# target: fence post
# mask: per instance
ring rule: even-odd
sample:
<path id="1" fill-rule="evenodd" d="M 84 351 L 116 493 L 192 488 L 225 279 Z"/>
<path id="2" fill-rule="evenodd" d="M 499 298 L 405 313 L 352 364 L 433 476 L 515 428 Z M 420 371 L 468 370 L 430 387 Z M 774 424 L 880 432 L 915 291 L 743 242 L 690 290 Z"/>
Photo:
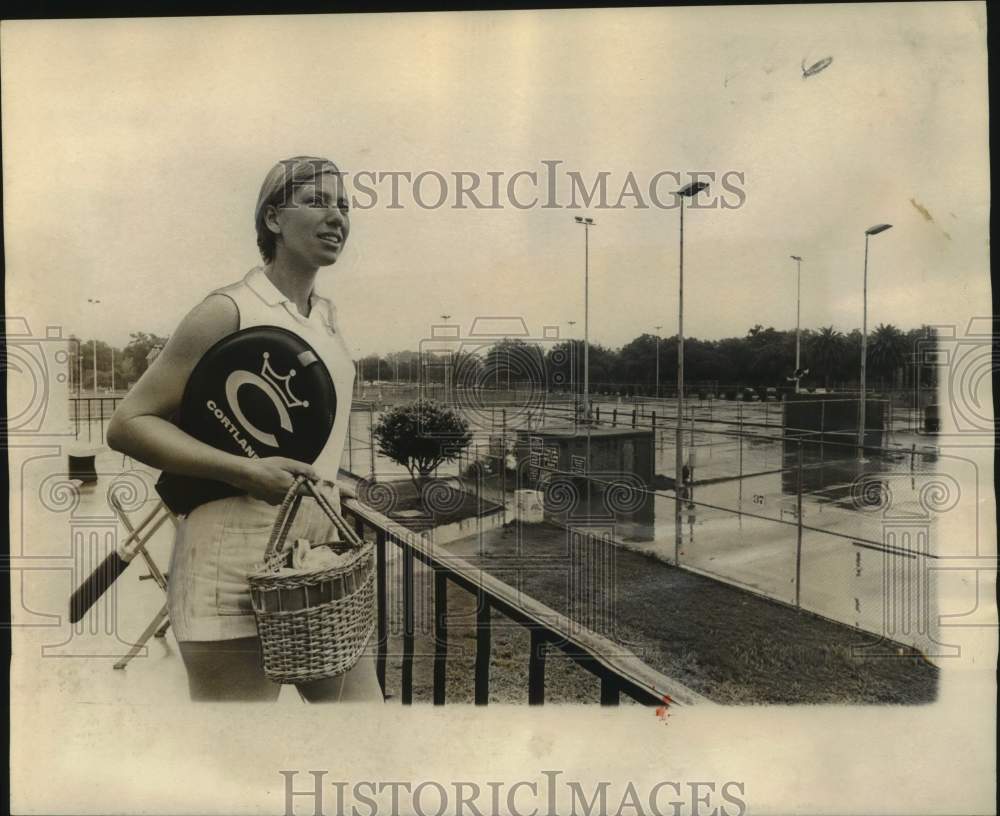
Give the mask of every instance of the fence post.
<path id="1" fill-rule="evenodd" d="M 369 403 L 369 433 L 371 472 L 373 483 L 376 479 L 375 458 L 375 452 L 373 431 L 374 411 L 374 403 Z"/>
<path id="2" fill-rule="evenodd" d="M 529 644 L 530 648 L 528 677 L 529 689 L 529 705 L 544 705 L 546 643 L 545 634 L 539 629 L 533 627 L 530 631 Z"/>
<path id="3" fill-rule="evenodd" d="M 476 633 L 475 682 L 475 705 L 487 705 L 489 700 L 489 680 L 491 637 L 491 610 L 489 600 L 485 593 L 480 589 L 477 594 Z"/>
<path id="4" fill-rule="evenodd" d="M 743 450 L 742 446 L 743 426 L 742 415 L 740 410 L 738 418 L 738 433 L 739 455 L 739 467 L 738 490 L 738 507 L 741 515 L 742 505 L 742 491 L 743 485 L 742 481 L 743 475 Z M 738 403 L 738 408 L 741 407 Z"/>
<path id="5" fill-rule="evenodd" d="M 401 702 L 405 705 L 412 704 L 413 670 L 413 654 L 415 625 L 414 620 L 414 556 L 412 547 L 405 546 L 403 556 L 403 640 Z"/>
<path id="6" fill-rule="evenodd" d="M 507 462 L 506 457 L 507 453 L 506 444 L 505 433 L 502 429 L 501 434 L 500 467 L 501 475 L 501 501 L 503 517 L 503 524 L 507 525 L 506 490 L 506 468 Z"/>
<path id="7" fill-rule="evenodd" d="M 594 410 L 594 421 L 596 425 L 600 425 L 600 406 L 596 406 Z"/>
<path id="8" fill-rule="evenodd" d="M 636 429 L 637 425 L 637 410 L 635 407 L 632 412 L 632 416 L 631 427 Z"/>
<path id="9" fill-rule="evenodd" d="M 354 412 L 353 409 L 349 415 L 349 424 L 347 446 L 348 444 L 349 470 L 354 474 L 353 459 L 353 447 L 354 437 L 352 425 Z"/>
<path id="10" fill-rule="evenodd" d="M 442 569 L 434 570 L 434 614 L 435 646 L 433 676 L 433 705 L 445 705 L 445 694 L 447 659 L 447 575 Z"/>
<path id="11" fill-rule="evenodd" d="M 803 523 L 802 516 L 802 487 L 803 455 L 802 442 L 800 439 L 797 443 L 797 509 L 796 513 L 797 519 L 796 573 L 795 578 L 795 606 L 800 607 L 800 592 L 801 570 Z"/>
<path id="12" fill-rule="evenodd" d="M 617 425 L 617 408 L 612 409 L 612 427 L 616 427 Z"/>
<path id="13" fill-rule="evenodd" d="M 376 672 L 384 698 L 386 686 L 386 666 L 388 639 L 387 580 L 387 555 L 386 550 L 387 536 L 385 530 L 377 529 L 376 535 L 377 619 L 377 630 L 378 634 L 376 664 Z M 359 515 L 356 520 L 360 519 Z"/>

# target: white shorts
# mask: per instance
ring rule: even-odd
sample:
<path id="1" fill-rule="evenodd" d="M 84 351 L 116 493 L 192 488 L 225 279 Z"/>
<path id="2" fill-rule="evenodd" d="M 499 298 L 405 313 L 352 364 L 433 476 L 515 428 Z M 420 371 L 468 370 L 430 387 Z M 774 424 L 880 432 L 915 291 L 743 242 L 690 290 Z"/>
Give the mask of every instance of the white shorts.
<path id="1" fill-rule="evenodd" d="M 168 591 L 168 608 L 171 625 L 177 641 L 202 641 L 225 640 L 258 636 L 246 577 L 261 565 L 279 507 L 245 496 L 239 496 L 212 501 L 197 508 L 179 523 L 169 570 Z M 287 539 L 307 538 L 314 542 L 332 539 L 332 523 L 311 497 L 303 497 Z M 339 496 L 335 488 L 328 487 L 325 491 L 336 509 L 340 507 Z"/>

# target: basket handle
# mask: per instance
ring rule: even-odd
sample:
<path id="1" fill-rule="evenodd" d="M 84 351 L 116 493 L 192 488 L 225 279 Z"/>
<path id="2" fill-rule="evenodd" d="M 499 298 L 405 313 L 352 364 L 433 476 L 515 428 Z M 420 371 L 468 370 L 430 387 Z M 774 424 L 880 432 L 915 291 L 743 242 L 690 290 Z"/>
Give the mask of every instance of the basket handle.
<path id="1" fill-rule="evenodd" d="M 265 564 L 271 564 L 278 550 L 284 545 L 301 498 L 299 490 L 305 478 L 300 476 L 294 479 L 279 508 L 264 554 L 264 560 Z"/>
<path id="2" fill-rule="evenodd" d="M 343 539 L 353 548 L 359 548 L 364 546 L 364 542 L 345 520 L 324 494 L 318 490 L 312 481 L 305 480 L 305 488 L 313 497 L 329 518 Z"/>
<path id="3" fill-rule="evenodd" d="M 300 504 L 302 496 L 300 489 L 304 485 L 306 490 L 317 502 L 320 507 L 329 518 L 340 535 L 352 548 L 360 548 L 364 543 L 332 505 L 327 497 L 318 490 L 313 482 L 304 476 L 296 476 L 281 504 L 264 554 L 264 563 L 276 566 L 276 554 L 284 544 Z"/>

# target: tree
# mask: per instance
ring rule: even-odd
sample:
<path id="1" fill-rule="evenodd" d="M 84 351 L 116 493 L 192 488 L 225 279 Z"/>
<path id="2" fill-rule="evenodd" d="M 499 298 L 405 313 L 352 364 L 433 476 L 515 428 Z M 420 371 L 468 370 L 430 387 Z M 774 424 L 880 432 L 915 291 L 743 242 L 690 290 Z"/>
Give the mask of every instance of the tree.
<path id="1" fill-rule="evenodd" d="M 598 390 L 617 391 L 625 379 L 623 375 L 621 357 L 619 352 L 591 341 L 589 348 L 589 383 L 592 392 Z M 583 372 L 581 356 L 581 382 Z"/>
<path id="2" fill-rule="evenodd" d="M 458 388 L 473 388 L 493 385 L 493 379 L 486 383 L 484 374 L 485 366 L 481 354 L 476 354 L 477 350 L 462 346 L 457 349 L 452 356 L 450 379 L 453 385 Z"/>
<path id="3" fill-rule="evenodd" d="M 379 452 L 407 468 L 414 485 L 419 493 L 423 484 L 434 470 L 442 463 L 452 461 L 469 445 L 471 438 L 468 422 L 455 410 L 431 400 L 417 400 L 410 403 L 397 406 L 385 412 L 373 427 L 373 436 L 377 443 Z"/>
<path id="4" fill-rule="evenodd" d="M 761 385 L 784 383 L 788 375 L 794 368 L 794 337 L 790 349 L 788 341 L 788 333 L 779 331 L 772 327 L 764 328 L 758 323 L 748 331 L 747 340 L 751 353 L 750 357 L 749 374 L 754 384 Z"/>
<path id="5" fill-rule="evenodd" d="M 897 371 L 905 364 L 908 351 L 906 337 L 899 329 L 891 324 L 879 324 L 872 334 L 868 347 L 868 356 L 872 369 L 872 373 L 882 381 L 889 379 L 890 387 L 895 384 Z"/>
<path id="6" fill-rule="evenodd" d="M 526 343 L 523 339 L 505 337 L 493 345 L 486 354 L 482 369 L 482 376 L 486 385 L 496 382 L 500 388 L 505 388 L 509 380 L 511 388 L 543 389 L 546 383 L 545 353 L 538 345 Z"/>
<path id="7" fill-rule="evenodd" d="M 122 351 L 121 356 L 121 364 L 128 367 L 129 372 L 137 378 L 143 374 L 147 367 L 147 357 L 150 351 L 156 346 L 162 346 L 166 344 L 167 338 L 143 332 L 132 332 L 130 336 L 130 341 Z"/>
<path id="8" fill-rule="evenodd" d="M 909 330 L 905 336 L 908 387 L 933 390 L 936 385 L 937 366 L 933 363 L 936 359 L 937 345 L 936 332 L 931 326 L 923 325 L 919 328 Z"/>
<path id="9" fill-rule="evenodd" d="M 654 334 L 644 333 L 627 344 L 620 350 L 621 372 L 624 382 L 651 384 L 655 383 L 657 348 L 657 338 Z"/>
<path id="10" fill-rule="evenodd" d="M 862 333 L 860 329 L 853 329 L 846 336 L 844 341 L 845 349 L 839 373 L 842 380 L 849 383 L 860 383 L 860 363 L 862 343 Z"/>
<path id="11" fill-rule="evenodd" d="M 832 326 L 827 326 L 820 329 L 818 333 L 810 338 L 807 348 L 815 373 L 823 375 L 824 388 L 828 390 L 831 376 L 838 372 L 843 365 L 846 348 L 844 335 Z"/>
<path id="12" fill-rule="evenodd" d="M 98 386 L 109 387 L 111 379 L 111 346 L 104 341 L 88 339 L 73 344 L 79 349 L 79 358 L 74 357 L 74 361 L 78 366 L 82 363 L 82 381 L 83 390 L 96 393 Z M 94 368 L 95 350 L 96 352 L 96 383 L 94 377 Z M 118 361 L 116 358 L 116 370 Z"/>

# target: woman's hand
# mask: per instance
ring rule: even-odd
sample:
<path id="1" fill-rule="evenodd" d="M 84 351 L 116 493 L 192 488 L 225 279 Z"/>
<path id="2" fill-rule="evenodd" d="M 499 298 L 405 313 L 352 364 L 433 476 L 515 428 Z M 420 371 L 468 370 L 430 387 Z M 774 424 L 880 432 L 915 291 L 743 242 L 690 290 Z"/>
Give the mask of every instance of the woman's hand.
<path id="1" fill-rule="evenodd" d="M 233 485 L 245 491 L 252 497 L 276 506 L 281 503 L 297 476 L 304 476 L 314 482 L 319 478 L 312 466 L 306 463 L 282 457 L 267 457 L 246 460 L 239 473 L 233 481 Z"/>

